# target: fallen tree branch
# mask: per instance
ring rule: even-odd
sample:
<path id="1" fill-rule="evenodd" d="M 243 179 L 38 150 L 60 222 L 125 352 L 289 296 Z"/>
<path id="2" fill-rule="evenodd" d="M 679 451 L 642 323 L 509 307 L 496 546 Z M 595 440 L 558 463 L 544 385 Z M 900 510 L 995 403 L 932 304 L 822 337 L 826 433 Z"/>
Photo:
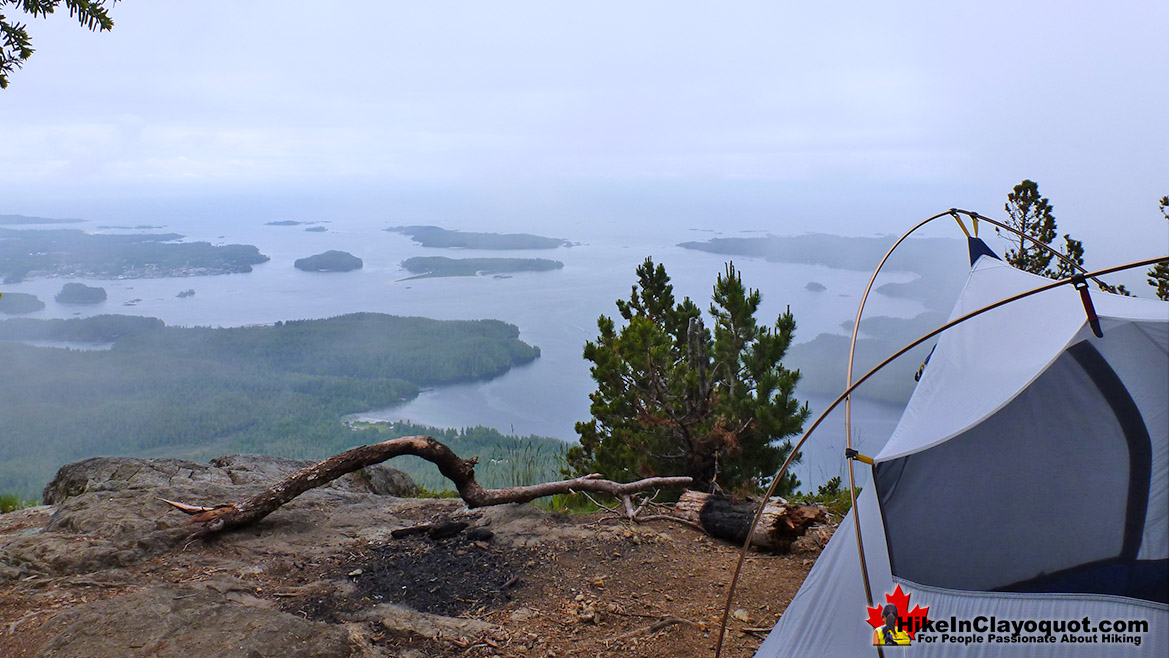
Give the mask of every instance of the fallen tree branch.
<path id="1" fill-rule="evenodd" d="M 598 508 L 608 513 L 613 521 L 630 521 L 638 524 L 660 520 L 665 520 L 684 525 L 703 533 L 708 534 L 706 529 L 699 523 L 671 514 L 666 513 L 649 515 L 641 515 L 642 510 L 652 502 L 652 497 L 643 502 L 636 510 L 632 510 L 630 505 L 626 504 L 624 512 L 615 508 L 604 505 L 591 496 L 586 492 L 579 492 Z M 623 503 L 629 503 L 629 496 L 622 496 Z M 661 491 L 659 490 L 654 492 L 654 498 Z"/>
<path id="2" fill-rule="evenodd" d="M 203 523 L 202 527 L 190 534 L 189 539 L 198 539 L 230 529 L 256 523 L 304 492 L 326 484 L 348 473 L 403 455 L 413 455 L 434 463 L 442 475 L 451 481 L 468 507 L 475 508 L 511 503 L 526 503 L 541 497 L 578 492 L 593 492 L 621 498 L 645 489 L 693 484 L 691 477 L 655 477 L 629 483 L 619 483 L 602 479 L 598 473 L 567 480 L 526 486 L 486 489 L 475 480 L 474 469 L 477 459 L 463 460 L 445 445 L 428 436 L 410 436 L 355 448 L 330 457 L 297 472 L 256 495 L 241 502 L 207 507 L 160 499 L 192 517 L 190 523 Z"/>
<path id="3" fill-rule="evenodd" d="M 616 509 L 605 505 L 595 499 L 586 492 L 579 492 L 589 500 L 594 506 L 611 514 L 619 519 L 622 517 L 621 513 Z"/>

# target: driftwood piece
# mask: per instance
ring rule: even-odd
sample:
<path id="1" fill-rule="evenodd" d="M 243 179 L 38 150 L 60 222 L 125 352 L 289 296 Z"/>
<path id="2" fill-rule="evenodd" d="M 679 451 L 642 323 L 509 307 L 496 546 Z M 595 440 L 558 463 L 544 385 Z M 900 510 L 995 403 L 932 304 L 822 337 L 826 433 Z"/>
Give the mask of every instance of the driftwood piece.
<path id="1" fill-rule="evenodd" d="M 758 507 L 758 502 L 736 502 L 726 497 L 687 490 L 675 506 L 675 513 L 683 518 L 699 524 L 711 536 L 742 544 Z M 821 506 L 805 506 L 788 504 L 780 499 L 769 499 L 765 505 L 762 517 L 752 536 L 752 546 L 776 552 L 784 553 L 789 551 L 793 542 L 804 534 L 813 525 L 827 523 L 827 510 Z"/>
<path id="2" fill-rule="evenodd" d="M 693 482 L 690 477 L 657 477 L 624 484 L 601 479 L 599 473 L 568 480 L 526 486 L 486 489 L 477 482 L 474 475 L 475 459 L 463 460 L 445 445 L 428 436 L 411 436 L 359 447 L 335 455 L 297 472 L 256 495 L 241 502 L 205 507 L 175 501 L 163 500 L 175 508 L 192 516 L 191 522 L 204 524 L 189 535 L 189 539 L 198 539 L 230 529 L 255 523 L 304 492 L 326 484 L 350 472 L 403 455 L 413 455 L 434 463 L 442 475 L 452 481 L 467 507 L 476 508 L 511 503 L 522 503 L 546 496 L 586 491 L 620 497 L 647 489 L 672 486 L 685 487 Z"/>

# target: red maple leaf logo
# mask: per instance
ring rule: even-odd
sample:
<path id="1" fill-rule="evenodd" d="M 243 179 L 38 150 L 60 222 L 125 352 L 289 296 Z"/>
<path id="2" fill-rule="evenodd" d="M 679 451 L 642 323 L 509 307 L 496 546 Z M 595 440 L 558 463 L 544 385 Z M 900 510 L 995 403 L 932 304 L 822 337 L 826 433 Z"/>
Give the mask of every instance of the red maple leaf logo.
<path id="1" fill-rule="evenodd" d="M 916 605 L 910 611 L 909 606 L 910 595 L 904 592 L 898 584 L 893 594 L 885 594 L 886 602 L 895 605 L 898 611 L 898 627 L 907 633 L 911 640 L 915 638 L 915 634 L 928 620 L 929 606 L 923 607 Z M 884 619 L 882 615 L 884 605 L 875 607 L 867 607 L 868 615 L 867 621 L 875 629 L 884 625 Z"/>

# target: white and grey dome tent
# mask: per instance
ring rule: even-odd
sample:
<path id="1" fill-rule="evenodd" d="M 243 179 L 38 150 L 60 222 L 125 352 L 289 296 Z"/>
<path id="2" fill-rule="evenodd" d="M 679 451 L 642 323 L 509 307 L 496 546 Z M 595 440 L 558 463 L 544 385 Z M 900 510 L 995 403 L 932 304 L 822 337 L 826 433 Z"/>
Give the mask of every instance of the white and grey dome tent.
<path id="1" fill-rule="evenodd" d="M 1096 631 L 1070 633 L 1079 641 L 1019 642 L 987 642 L 987 632 L 960 634 L 982 636 L 982 644 L 942 643 L 940 632 L 921 633 L 910 647 L 886 648 L 883 655 L 960 656 L 1169 655 L 1169 307 L 1167 303 L 1100 293 L 1091 294 L 1102 337 L 1096 336 L 1080 296 L 1064 284 L 981 314 L 943 332 L 897 427 L 873 463 L 873 485 L 865 488 L 758 653 L 756 658 L 876 656 L 854 523 L 859 521 L 873 605 L 881 606 L 898 585 L 935 620 L 999 622 L 1088 621 Z M 1010 268 L 977 238 L 971 238 L 972 270 L 951 315 L 952 320 L 1052 281 Z M 1122 633 L 1101 633 L 1100 622 L 1122 622 Z"/>

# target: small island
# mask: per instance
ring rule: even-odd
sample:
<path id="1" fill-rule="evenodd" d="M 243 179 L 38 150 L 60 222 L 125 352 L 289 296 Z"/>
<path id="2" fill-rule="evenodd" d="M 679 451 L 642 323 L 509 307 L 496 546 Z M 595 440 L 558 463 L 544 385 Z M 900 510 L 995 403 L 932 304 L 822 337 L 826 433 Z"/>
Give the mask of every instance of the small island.
<path id="1" fill-rule="evenodd" d="M 296 260 L 293 265 L 302 271 L 317 272 L 340 272 L 356 270 L 363 268 L 363 260 L 345 251 L 330 250 L 322 253 Z"/>
<path id="2" fill-rule="evenodd" d="M 312 226 L 308 228 L 305 228 L 304 231 L 309 232 L 315 232 L 320 233 L 327 232 L 327 228 L 323 226 Z"/>
<path id="3" fill-rule="evenodd" d="M 822 284 L 818 282 L 813 282 L 806 283 L 805 289 L 812 292 L 822 292 L 828 289 Z"/>
<path id="4" fill-rule="evenodd" d="M 402 262 L 402 267 L 415 275 L 406 280 L 437 277 L 496 275 L 496 278 L 505 278 L 498 275 L 506 273 L 529 271 L 547 271 L 563 268 L 563 262 L 547 259 L 497 258 L 478 258 L 454 259 L 443 257 L 412 257 Z"/>
<path id="5" fill-rule="evenodd" d="M 391 226 L 384 230 L 406 235 L 424 247 L 497 250 L 552 249 L 564 246 L 572 246 L 571 242 L 562 239 L 545 237 L 529 234 L 509 234 L 470 232 L 444 229 L 436 226 Z"/>
<path id="6" fill-rule="evenodd" d="M 66 283 L 58 294 L 54 298 L 56 302 L 64 304 L 95 304 L 103 302 L 107 300 L 107 294 L 104 288 L 100 287 L 93 287 L 79 283 Z"/>
<path id="7" fill-rule="evenodd" d="M 314 221 L 281 220 L 280 220 L 265 223 L 266 226 L 290 226 L 313 225 L 328 223 L 328 220 Z M 326 229 L 322 228 L 318 229 L 314 228 L 315 229 L 305 229 L 307 230 L 322 231 Z"/>
<path id="8" fill-rule="evenodd" d="M 175 297 L 182 298 L 186 298 L 195 295 L 195 289 L 190 289 L 179 292 Z"/>
<path id="9" fill-rule="evenodd" d="M 4 293 L 0 295 L 0 313 L 12 315 L 32 313 L 41 310 L 45 308 L 45 303 L 33 294 L 23 293 Z"/>

